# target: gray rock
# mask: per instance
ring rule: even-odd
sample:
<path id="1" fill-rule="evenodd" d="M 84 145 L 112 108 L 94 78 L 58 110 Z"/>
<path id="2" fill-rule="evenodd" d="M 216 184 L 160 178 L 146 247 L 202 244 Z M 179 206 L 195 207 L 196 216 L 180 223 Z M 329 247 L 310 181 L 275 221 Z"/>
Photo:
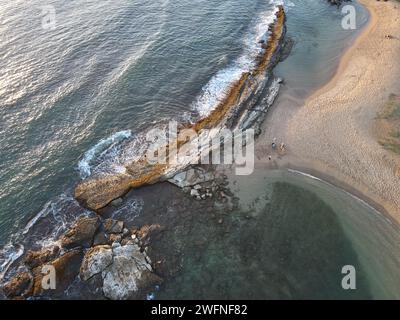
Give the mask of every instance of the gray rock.
<path id="1" fill-rule="evenodd" d="M 193 167 L 195 168 L 190 168 L 177 174 L 171 179 L 167 180 L 171 183 L 176 185 L 181 188 L 184 188 L 193 186 L 206 182 L 211 181 L 215 178 L 214 177 L 213 173 L 205 171 L 203 168 L 199 167 Z"/>
<path id="2" fill-rule="evenodd" d="M 131 244 L 114 248 L 113 249 L 113 263 L 102 272 L 103 282 L 103 292 L 106 297 L 113 300 L 123 300 L 139 298 L 139 294 L 143 294 L 144 289 L 154 285 L 161 280 L 161 279 L 152 273 L 152 268 L 145 255 L 140 252 L 139 246 Z"/>
<path id="3" fill-rule="evenodd" d="M 105 269 L 113 262 L 113 253 L 111 247 L 107 245 L 97 246 L 92 248 L 87 251 L 84 257 L 80 270 L 80 276 L 82 280 L 86 281 L 95 275 L 102 272 Z"/>
<path id="4" fill-rule="evenodd" d="M 27 293 L 29 292 L 32 287 L 33 282 L 33 278 L 31 274 L 25 271 L 24 272 L 20 272 L 16 274 L 6 283 L 2 286 L 2 289 L 4 293 L 8 298 L 12 298 L 22 296 Z"/>

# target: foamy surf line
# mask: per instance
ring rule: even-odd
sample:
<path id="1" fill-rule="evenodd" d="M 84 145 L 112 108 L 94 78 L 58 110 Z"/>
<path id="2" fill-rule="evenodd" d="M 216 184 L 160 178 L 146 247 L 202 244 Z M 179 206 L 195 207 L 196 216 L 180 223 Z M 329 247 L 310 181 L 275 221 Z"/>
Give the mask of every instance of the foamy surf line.
<path id="1" fill-rule="evenodd" d="M 114 145 L 126 139 L 130 138 L 132 135 L 131 129 L 117 132 L 109 137 L 105 139 L 100 140 L 97 144 L 88 150 L 78 164 L 78 168 L 81 178 L 83 179 L 91 175 L 91 165 L 95 159 Z"/>
<path id="2" fill-rule="evenodd" d="M 279 10 L 282 1 L 270 2 L 274 7 L 261 12 L 257 18 L 253 20 L 252 25 L 243 39 L 243 52 L 235 61 L 231 63 L 225 68 L 217 72 L 206 85 L 202 88 L 201 92 L 192 103 L 190 109 L 195 111 L 203 119 L 209 116 L 227 97 L 230 93 L 232 89 L 246 73 L 250 73 L 257 68 L 259 58 L 265 50 L 261 44 L 269 41 L 271 34 L 269 27 L 275 23 Z M 139 133 L 133 137 L 130 129 L 118 132 L 107 138 L 101 140 L 87 151 L 77 165 L 81 179 L 88 178 L 96 172 L 101 174 L 114 173 L 119 171 L 124 172 L 124 163 L 128 162 L 140 155 L 143 145 L 139 146 L 143 141 L 143 133 Z M 124 150 L 118 150 L 118 147 L 123 140 L 130 140 L 123 146 Z M 135 152 L 128 150 L 133 148 Z M 191 124 L 197 121 L 190 121 Z M 136 144 L 134 140 L 139 140 Z"/>
<path id="3" fill-rule="evenodd" d="M 297 170 L 291 169 L 287 169 L 289 173 L 290 172 L 295 174 L 304 176 L 309 178 L 323 183 L 327 185 L 343 192 L 362 204 L 372 210 L 378 216 L 386 221 L 392 225 L 393 225 L 393 222 L 384 215 L 378 210 L 362 199 L 349 192 L 344 189 L 340 188 L 337 186 L 327 181 L 307 173 Z"/>
<path id="4" fill-rule="evenodd" d="M 226 98 L 230 90 L 240 79 L 244 74 L 252 71 L 257 65 L 257 60 L 263 49 L 260 44 L 268 41 L 270 35 L 269 26 L 273 24 L 277 18 L 277 14 L 282 1 L 277 1 L 280 3 L 274 3 L 275 7 L 271 9 L 262 12 L 257 19 L 253 22 L 253 26 L 244 38 L 243 43 L 244 51 L 236 60 L 223 69 L 217 72 L 202 89 L 199 95 L 192 104 L 192 108 L 203 118 L 208 116 L 218 105 L 222 101 Z"/>

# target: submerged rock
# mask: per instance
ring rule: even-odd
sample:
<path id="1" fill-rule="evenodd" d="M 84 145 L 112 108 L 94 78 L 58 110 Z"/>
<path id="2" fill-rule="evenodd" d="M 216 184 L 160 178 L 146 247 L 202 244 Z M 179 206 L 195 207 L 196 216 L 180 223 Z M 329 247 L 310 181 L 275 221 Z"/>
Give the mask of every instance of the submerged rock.
<path id="1" fill-rule="evenodd" d="M 136 230 L 132 230 L 132 233 L 136 236 L 143 242 L 147 241 L 150 237 L 154 236 L 159 233 L 163 231 L 164 231 L 165 228 L 158 224 L 154 224 L 150 225 L 145 225 L 143 226 L 139 229 L 135 231 Z"/>
<path id="2" fill-rule="evenodd" d="M 111 202 L 111 205 L 115 207 L 116 207 L 120 206 L 123 202 L 122 198 L 118 198 L 114 200 Z"/>

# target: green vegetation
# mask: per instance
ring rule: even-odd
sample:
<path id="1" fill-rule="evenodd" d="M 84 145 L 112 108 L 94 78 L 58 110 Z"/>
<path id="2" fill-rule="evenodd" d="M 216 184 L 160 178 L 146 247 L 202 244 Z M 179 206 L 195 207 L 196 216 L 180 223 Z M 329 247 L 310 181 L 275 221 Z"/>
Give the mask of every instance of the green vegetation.
<path id="1" fill-rule="evenodd" d="M 385 105 L 382 112 L 379 116 L 379 118 L 390 119 L 400 119 L 400 96 L 393 94 L 391 94 L 388 101 Z"/>
<path id="2" fill-rule="evenodd" d="M 387 103 L 383 107 L 382 112 L 378 115 L 377 120 L 379 121 L 383 128 L 390 128 L 388 133 L 384 130 L 378 134 L 382 135 L 379 140 L 379 143 L 386 149 L 396 153 L 400 154 L 400 95 L 391 94 Z"/>

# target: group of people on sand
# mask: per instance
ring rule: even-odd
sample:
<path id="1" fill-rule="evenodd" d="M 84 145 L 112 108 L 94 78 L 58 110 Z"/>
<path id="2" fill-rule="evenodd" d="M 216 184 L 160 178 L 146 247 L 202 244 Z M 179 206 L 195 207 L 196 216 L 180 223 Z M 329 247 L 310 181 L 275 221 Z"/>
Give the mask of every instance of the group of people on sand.
<path id="1" fill-rule="evenodd" d="M 286 149 L 285 143 L 281 142 L 278 147 L 277 140 L 277 138 L 274 138 L 272 143 L 271 146 L 273 151 L 277 151 L 279 155 L 283 155 L 285 153 Z M 270 154 L 268 157 L 269 160 L 272 160 L 272 156 Z"/>

